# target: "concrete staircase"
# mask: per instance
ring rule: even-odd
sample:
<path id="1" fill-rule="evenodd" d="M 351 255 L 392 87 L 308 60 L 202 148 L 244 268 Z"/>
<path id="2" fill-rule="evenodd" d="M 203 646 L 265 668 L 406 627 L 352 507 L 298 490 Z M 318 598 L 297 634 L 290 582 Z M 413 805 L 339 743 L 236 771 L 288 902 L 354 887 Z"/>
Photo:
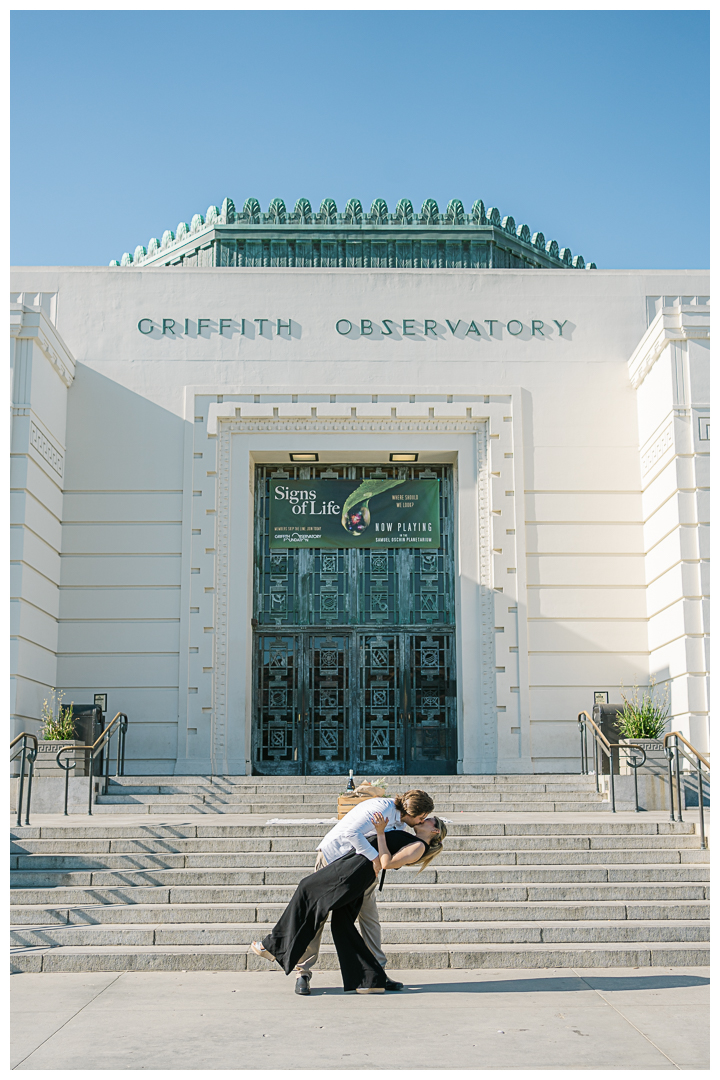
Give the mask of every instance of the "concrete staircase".
<path id="1" fill-rule="evenodd" d="M 437 809 L 452 818 L 444 854 L 422 875 L 411 869 L 389 873 L 380 904 L 389 969 L 428 968 L 683 966 L 708 963 L 708 852 L 700 849 L 695 824 L 614 819 L 593 799 L 594 787 L 574 777 L 477 777 L 402 778 L 396 787 L 427 786 L 436 797 Z M 300 784 L 293 780 L 183 778 L 127 778 L 103 808 L 116 816 L 12 829 L 12 966 L 14 971 L 203 970 L 267 969 L 265 962 L 247 953 L 248 942 L 265 934 L 278 917 L 300 878 L 313 869 L 316 846 L 329 825 L 232 823 L 214 815 L 222 813 L 290 814 L 294 817 L 334 816 L 338 777 Z M 128 816 L 132 807 L 144 814 L 193 815 L 196 821 L 173 824 Z M 337 963 L 328 927 L 319 967 L 334 968 Z M 495 807 L 491 820 L 465 821 L 461 814 Z M 198 814 L 213 815 L 206 823 Z"/>
<path id="2" fill-rule="evenodd" d="M 178 777 L 157 776 L 153 777 L 122 777 L 110 780 L 108 794 L 99 796 L 93 813 L 190 814 L 228 813 L 305 816 L 336 816 L 338 794 L 344 790 L 345 778 L 340 776 L 276 777 L 243 776 L 233 777 Z M 610 808 L 605 796 L 596 792 L 593 777 L 565 774 L 534 775 L 402 776 L 390 777 L 388 793 L 402 792 L 414 786 L 431 791 L 440 812 L 551 812 L 555 811 L 594 812 Z"/>

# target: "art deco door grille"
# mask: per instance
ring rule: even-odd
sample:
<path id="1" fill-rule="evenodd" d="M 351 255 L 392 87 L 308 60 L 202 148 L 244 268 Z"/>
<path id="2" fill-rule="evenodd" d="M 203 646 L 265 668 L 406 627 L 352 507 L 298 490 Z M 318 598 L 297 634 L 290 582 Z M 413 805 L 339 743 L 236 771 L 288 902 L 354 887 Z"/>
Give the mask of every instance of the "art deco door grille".
<path id="1" fill-rule="evenodd" d="M 454 773 L 456 769 L 456 716 L 452 469 L 448 466 L 413 468 L 340 466 L 258 467 L 256 473 L 254 647 L 253 770 L 262 774 L 340 773 L 351 767 L 362 773 Z M 351 479 L 385 475 L 413 479 L 437 478 L 440 488 L 441 546 L 435 553 L 407 547 L 377 552 L 358 549 L 269 551 L 268 504 L 269 478 L 310 479 L 333 475 Z"/>

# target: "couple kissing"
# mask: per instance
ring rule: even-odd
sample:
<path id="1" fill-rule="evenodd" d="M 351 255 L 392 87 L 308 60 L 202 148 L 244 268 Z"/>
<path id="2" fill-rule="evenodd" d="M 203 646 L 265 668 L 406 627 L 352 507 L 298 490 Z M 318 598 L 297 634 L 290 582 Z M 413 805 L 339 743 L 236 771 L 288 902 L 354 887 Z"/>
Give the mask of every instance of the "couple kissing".
<path id="1" fill-rule="evenodd" d="M 273 929 L 261 942 L 253 941 L 249 950 L 269 961 L 279 963 L 287 975 L 297 971 L 296 992 L 304 997 L 310 994 L 311 969 L 318 957 L 323 929 L 328 918 L 341 969 L 344 990 L 365 994 L 402 989 L 402 984 L 385 975 L 386 956 L 382 949 L 380 924 L 376 898 L 379 873 L 381 889 L 384 872 L 415 864 L 422 870 L 441 852 L 447 831 L 445 821 L 433 814 L 434 802 L 426 792 L 415 789 L 394 798 L 368 798 L 353 809 L 331 829 L 318 846 L 315 871 L 301 880 L 290 902 Z M 354 925 L 359 920 L 360 932 Z"/>

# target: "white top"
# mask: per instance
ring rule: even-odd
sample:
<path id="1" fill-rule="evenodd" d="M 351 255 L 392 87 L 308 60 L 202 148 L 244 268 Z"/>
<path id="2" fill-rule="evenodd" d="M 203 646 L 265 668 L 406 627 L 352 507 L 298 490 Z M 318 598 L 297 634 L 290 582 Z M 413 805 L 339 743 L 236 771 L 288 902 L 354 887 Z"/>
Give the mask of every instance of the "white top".
<path id="1" fill-rule="evenodd" d="M 378 855 L 378 851 L 365 838 L 377 835 L 371 819 L 374 812 L 381 811 L 388 820 L 387 830 L 397 829 L 405 830 L 400 813 L 395 807 L 393 798 L 380 798 L 366 799 L 355 807 L 329 831 L 318 846 L 328 863 L 335 861 L 354 849 L 358 853 L 373 861 Z"/>

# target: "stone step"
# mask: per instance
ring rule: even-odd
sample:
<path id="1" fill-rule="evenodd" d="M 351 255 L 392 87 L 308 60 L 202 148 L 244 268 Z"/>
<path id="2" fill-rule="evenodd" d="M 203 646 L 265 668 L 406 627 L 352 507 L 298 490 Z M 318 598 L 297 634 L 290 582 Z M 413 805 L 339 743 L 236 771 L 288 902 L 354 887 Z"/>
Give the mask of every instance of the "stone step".
<path id="1" fill-rule="evenodd" d="M 383 945 L 427 944 L 535 943 L 660 942 L 705 942 L 709 940 L 709 924 L 696 921 L 623 921 L 606 921 L 600 927 L 594 921 L 545 923 L 496 921 L 446 924 L 431 922 L 383 923 Z M 271 932 L 272 924 L 249 923 L 187 924 L 177 926 L 162 924 L 111 926 L 23 926 L 10 931 L 11 948 L 50 948 L 70 946 L 211 945 L 247 945 Z M 332 945 L 331 929 L 327 926 L 323 936 L 323 944 Z"/>
<path id="2" fill-rule="evenodd" d="M 456 946 L 388 945 L 388 969 L 461 968 L 465 969 L 498 968 L 640 967 L 661 966 L 669 967 L 702 966 L 708 964 L 708 945 L 702 942 L 638 944 L 634 943 L 557 944 L 553 943 L 503 944 L 464 944 Z M 12 956 L 12 971 L 57 972 L 144 970 L 274 970 L 280 974 L 280 968 L 248 953 L 246 946 L 163 945 L 96 948 L 77 946 L 21 951 Z M 335 951 L 327 946 L 319 955 L 317 968 L 334 971 L 338 966 Z"/>
<path id="3" fill-rule="evenodd" d="M 241 814 L 261 814 L 273 817 L 286 812 L 271 803 L 241 803 L 228 806 L 216 803 L 198 802 L 194 804 L 184 803 L 136 802 L 112 801 L 115 797 L 108 796 L 109 802 L 100 801 L 93 806 L 93 815 L 123 814 L 180 815 L 236 813 Z M 438 806 L 437 812 L 443 815 L 464 812 L 540 813 L 569 812 L 570 807 L 574 814 L 609 812 L 611 806 L 606 802 L 559 803 L 555 802 L 532 803 L 506 802 L 501 801 L 474 805 L 467 803 Z M 303 804 L 302 808 L 287 816 L 318 816 L 329 817 L 335 813 L 336 807 Z"/>
<path id="4" fill-rule="evenodd" d="M 286 793 L 204 790 L 188 791 L 146 792 L 115 788 L 109 788 L 107 794 L 99 794 L 98 799 L 105 803 L 182 802 L 193 803 L 202 801 L 228 805 L 264 804 L 287 808 L 287 812 L 292 812 L 295 807 L 309 805 L 336 808 L 340 792 L 324 794 L 308 792 Z M 495 786 L 479 791 L 458 791 L 433 794 L 436 808 L 455 804 L 468 805 L 492 803 L 500 801 L 536 802 L 549 801 L 602 801 L 604 793 L 589 789 L 569 789 L 559 786 L 550 789 L 543 785 L 535 788 L 519 789 Z"/>
<path id="5" fill-rule="evenodd" d="M 558 883 L 510 884 L 501 882 L 484 885 L 455 885 L 437 884 L 385 885 L 382 901 L 417 903 L 472 902 L 549 902 L 561 900 L 585 901 L 612 900 L 628 903 L 634 901 L 709 900 L 709 885 L 700 883 L 606 881 L 584 883 L 563 881 Z M 10 889 L 11 903 L 20 905 L 39 904 L 50 906 L 96 903 L 125 904 L 152 903 L 190 903 L 211 904 L 246 903 L 287 905 L 294 891 L 293 886 L 203 885 L 167 887 L 138 884 L 112 887 L 96 885 L 91 888 L 60 886 Z"/>
<path id="6" fill-rule="evenodd" d="M 437 869 L 432 866 L 422 872 L 422 884 L 467 884 L 522 883 L 527 884 L 565 882 L 569 883 L 612 882 L 709 882 L 709 867 L 701 864 L 662 864 L 654 862 L 646 865 L 580 866 L 570 865 L 546 866 L 530 863 L 521 867 L 513 865 L 496 865 L 480 868 L 455 867 L 449 864 Z M 25 889 L 29 888 L 70 887 L 74 885 L 108 887 L 119 885 L 197 886 L 216 885 L 295 885 L 313 869 L 309 867 L 292 867 L 278 870 L 256 869 L 208 869 L 201 866 L 178 869 L 134 869 L 129 867 L 122 870 L 20 870 L 11 872 L 11 888 Z M 418 870 L 409 868 L 392 871 L 392 886 L 415 883 L 419 876 Z"/>
<path id="7" fill-rule="evenodd" d="M 11 841 L 11 854 L 24 855 L 36 854 L 63 855 L 71 850 L 76 854 L 93 854 L 152 853 L 185 854 L 204 852 L 215 854 L 230 853 L 236 855 L 256 853 L 306 855 L 308 863 L 314 861 L 317 845 L 314 837 L 306 838 L 298 837 L 284 838 L 276 837 L 266 839 L 234 837 L 149 838 L 35 839 Z M 518 853 L 539 850 L 544 852 L 617 851 L 648 852 L 664 850 L 698 855 L 698 861 L 708 861 L 709 852 L 700 848 L 700 837 L 693 834 L 677 835 L 644 835 L 640 837 L 614 836 L 489 836 L 447 837 L 444 844 L 444 858 L 453 853 L 468 855 L 512 850 Z"/>
<path id="8" fill-rule="evenodd" d="M 10 839 L 64 839 L 70 837 L 80 839 L 143 839 L 224 838 L 285 840 L 298 838 L 313 839 L 316 846 L 331 826 L 322 823 L 302 824 L 228 824 L 224 821 L 172 824 L 116 820 L 110 823 L 91 821 L 83 815 L 83 822 L 40 826 L 11 826 Z M 620 821 L 608 816 L 607 820 L 594 819 L 585 822 L 557 819 L 550 815 L 541 820 L 527 821 L 468 822 L 453 820 L 451 837 L 550 836 L 566 837 L 611 836 L 619 837 L 688 836 L 698 837 L 694 823 L 689 821 L 680 822 Z"/>
<path id="9" fill-rule="evenodd" d="M 147 785 L 158 786 L 178 784 L 190 786 L 216 784 L 228 786 L 259 786 L 296 789 L 300 787 L 343 788 L 347 781 L 347 774 L 336 773 L 327 775 L 288 776 L 226 775 L 139 774 L 109 777 L 109 782 L 121 786 Z M 445 788 L 512 783 L 576 783 L 595 787 L 594 775 L 584 775 L 577 773 L 511 773 L 507 774 L 459 774 L 413 775 L 385 774 L 388 789 L 397 788 L 403 791 L 415 788 Z M 372 780 L 378 777 L 377 773 L 364 773 L 353 778 L 356 785 L 362 780 Z"/>
<path id="10" fill-rule="evenodd" d="M 608 920 L 621 921 L 700 921 L 709 919 L 710 908 L 706 901 L 688 900 L 651 901 L 643 903 L 625 903 L 605 900 L 590 902 L 559 900 L 553 902 L 507 903 L 456 903 L 451 901 L 439 903 L 397 903 L 384 900 L 379 906 L 380 921 L 393 923 L 422 921 L 436 923 L 512 921 L 551 922 L 593 921 L 598 924 Z M 61 908 L 36 904 L 10 906 L 11 924 L 29 926 L 76 925 L 80 926 L 103 925 L 238 923 L 274 925 L 284 909 L 281 903 L 252 904 L 248 903 L 205 904 L 187 903 L 99 903 L 91 896 L 87 904 Z"/>
<path id="11" fill-rule="evenodd" d="M 328 797 L 315 795 L 280 796 L 264 795 L 235 795 L 218 792 L 212 792 L 160 795 L 124 794 L 110 793 L 97 795 L 96 806 L 132 806 L 140 804 L 169 806 L 180 805 L 190 806 L 255 807 L 266 807 L 279 813 L 294 813 L 300 808 L 312 808 L 318 810 L 338 810 L 337 796 Z M 445 810 L 460 809 L 470 810 L 481 807 L 517 802 L 518 806 L 539 806 L 548 802 L 567 802 L 573 806 L 578 802 L 598 806 L 605 800 L 603 795 L 595 792 L 507 792 L 494 790 L 486 794 L 474 793 L 460 796 L 457 792 L 435 798 L 435 808 L 439 814 Z M 235 809 L 235 813 L 246 813 L 250 811 Z"/>
<path id="12" fill-rule="evenodd" d="M 341 784 L 333 791 L 326 788 L 305 786 L 300 788 L 290 785 L 279 787 L 269 787 L 257 785 L 224 785 L 216 783 L 210 784 L 120 785 L 109 782 L 107 795 L 148 796 L 169 796 L 181 794 L 202 797 L 217 797 L 240 801 L 250 798 L 270 801 L 289 802 L 321 800 L 330 801 L 345 792 Z M 539 781 L 535 783 L 470 784 L 460 786 L 434 785 L 430 793 L 436 802 L 454 798 L 491 798 L 496 794 L 541 794 L 548 793 L 563 797 L 566 793 L 597 794 L 594 784 L 574 783 L 547 783 Z"/>
<path id="13" fill-rule="evenodd" d="M 184 853 L 133 853 L 53 854 L 41 853 L 10 856 L 10 868 L 14 871 L 79 871 L 109 869 L 209 869 L 218 868 L 264 870 L 297 867 L 304 873 L 313 872 L 316 852 L 312 850 L 303 852 L 218 853 L 189 851 Z M 529 850 L 447 851 L 441 864 L 435 864 L 436 868 L 493 866 L 502 865 L 557 865 L 561 866 L 631 864 L 704 864 L 709 862 L 709 851 L 698 849 L 685 850 L 633 848 L 610 850 L 544 850 L 538 845 Z"/>

